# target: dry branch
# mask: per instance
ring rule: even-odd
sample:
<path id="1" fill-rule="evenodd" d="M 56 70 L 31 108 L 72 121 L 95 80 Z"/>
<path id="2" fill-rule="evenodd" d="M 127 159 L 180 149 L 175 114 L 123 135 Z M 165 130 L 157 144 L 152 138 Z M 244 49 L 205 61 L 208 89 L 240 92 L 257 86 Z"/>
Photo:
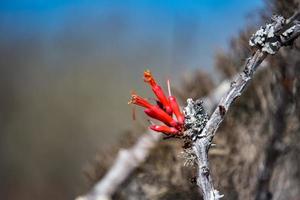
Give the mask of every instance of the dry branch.
<path id="1" fill-rule="evenodd" d="M 224 195 L 220 195 L 218 191 L 214 189 L 214 187 L 211 176 L 210 171 L 208 157 L 208 152 L 216 132 L 224 118 L 225 115 L 229 108 L 237 97 L 239 97 L 247 85 L 251 80 L 257 68 L 267 56 L 269 54 L 274 54 L 283 46 L 291 45 L 294 40 L 300 35 L 300 24 L 298 20 L 299 14 L 297 13 L 287 20 L 280 16 L 275 16 L 272 23 L 260 28 L 251 38 L 249 42 L 250 45 L 258 48 L 250 58 L 248 58 L 245 64 L 244 69 L 239 75 L 231 84 L 230 90 L 223 97 L 203 129 L 187 130 L 190 132 L 197 132 L 198 137 L 192 139 L 194 140 L 193 145 L 193 149 L 197 157 L 198 167 L 198 177 L 197 182 L 203 194 L 204 200 L 215 200 L 219 199 Z M 195 111 L 187 113 L 187 119 L 197 118 L 199 107 L 201 108 L 197 102 L 195 103 L 188 99 L 188 106 L 184 109 Z M 197 122 L 200 124 L 204 122 Z M 202 112 L 200 112 L 201 116 Z"/>
<path id="2" fill-rule="evenodd" d="M 121 183 L 123 183 L 125 180 L 132 172 L 137 167 L 142 163 L 143 163 L 148 156 L 150 151 L 154 148 L 156 144 L 162 137 L 162 135 L 150 130 L 142 135 L 134 146 L 129 149 L 122 149 L 120 150 L 116 159 L 113 165 L 104 177 L 98 182 L 96 184 L 93 188 L 90 193 L 85 196 L 78 197 L 76 200 L 106 200 L 110 199 L 117 189 Z"/>

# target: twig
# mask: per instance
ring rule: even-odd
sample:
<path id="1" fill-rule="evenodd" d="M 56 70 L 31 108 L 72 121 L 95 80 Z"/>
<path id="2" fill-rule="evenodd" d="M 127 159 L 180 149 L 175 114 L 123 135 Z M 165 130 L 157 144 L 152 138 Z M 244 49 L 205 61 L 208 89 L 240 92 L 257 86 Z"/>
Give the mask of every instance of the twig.
<path id="1" fill-rule="evenodd" d="M 205 97 L 201 98 L 201 99 L 203 106 L 208 114 L 212 113 L 213 112 L 216 105 L 226 92 L 230 89 L 232 81 L 238 79 L 236 78 L 240 75 L 239 74 L 235 74 L 232 79 L 226 79 L 221 82 L 210 94 Z M 260 70 L 261 70 L 268 66 L 268 62 L 265 60 L 260 64 L 260 68 L 257 69 Z"/>
<path id="2" fill-rule="evenodd" d="M 140 137 L 138 141 L 134 146 L 129 149 L 123 149 L 119 151 L 118 155 L 114 164 L 103 178 L 101 181 L 99 181 L 87 195 L 76 198 L 76 200 L 109 200 L 115 192 L 121 183 L 123 183 L 125 180 L 132 172 L 137 167 L 142 163 L 143 163 L 148 156 L 150 151 L 154 148 L 156 144 L 162 137 L 162 135 L 157 133 L 153 131 L 148 131 Z"/>
<path id="3" fill-rule="evenodd" d="M 273 23 L 272 23 L 260 28 L 250 39 L 249 44 L 258 48 L 252 56 L 246 60 L 244 69 L 236 79 L 236 80 L 231 83 L 231 87 L 221 100 L 203 129 L 198 129 L 188 130 L 188 132 L 198 132 L 198 137 L 193 138 L 193 149 L 197 157 L 198 167 L 198 177 L 197 182 L 203 194 L 204 200 L 215 200 L 219 199 L 224 195 L 220 195 L 218 191 L 214 189 L 214 188 L 210 172 L 208 157 L 208 152 L 216 132 L 224 118 L 225 115 L 229 108 L 236 98 L 240 96 L 246 86 L 251 80 L 257 68 L 260 64 L 267 56 L 269 54 L 275 54 L 280 48 L 280 47 L 289 45 L 300 35 L 300 25 L 295 15 L 290 19 L 286 20 L 280 16 L 273 17 Z M 197 118 L 199 104 L 192 102 L 188 99 L 188 104 L 186 110 L 192 110 L 195 112 L 188 112 L 186 118 L 188 119 Z"/>

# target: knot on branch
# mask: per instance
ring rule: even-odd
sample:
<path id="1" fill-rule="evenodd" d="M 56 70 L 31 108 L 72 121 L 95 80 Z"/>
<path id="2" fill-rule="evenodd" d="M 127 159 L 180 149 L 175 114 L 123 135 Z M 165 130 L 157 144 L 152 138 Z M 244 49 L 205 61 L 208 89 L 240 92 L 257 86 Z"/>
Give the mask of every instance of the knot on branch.
<path id="1" fill-rule="evenodd" d="M 183 110 L 185 117 L 185 126 L 186 132 L 185 130 L 185 135 L 192 139 L 194 141 L 198 138 L 202 137 L 205 135 L 201 135 L 201 133 L 206 124 L 208 120 L 208 116 L 203 106 L 203 102 L 199 100 L 195 101 L 194 101 L 190 98 L 188 99 L 187 100 L 187 105 Z"/>
<path id="2" fill-rule="evenodd" d="M 210 171 L 208 167 L 206 166 L 201 166 L 200 169 L 201 169 L 201 173 L 206 176 L 208 176 L 210 173 Z"/>
<path id="3" fill-rule="evenodd" d="M 269 54 L 274 54 L 277 52 L 281 45 L 281 41 L 279 36 L 277 33 L 282 29 L 285 24 L 286 21 L 284 17 L 280 16 L 273 16 L 272 19 L 272 23 L 267 24 L 263 26 L 253 34 L 249 41 L 249 46 L 254 46 L 259 48 L 263 51 L 268 53 Z"/>

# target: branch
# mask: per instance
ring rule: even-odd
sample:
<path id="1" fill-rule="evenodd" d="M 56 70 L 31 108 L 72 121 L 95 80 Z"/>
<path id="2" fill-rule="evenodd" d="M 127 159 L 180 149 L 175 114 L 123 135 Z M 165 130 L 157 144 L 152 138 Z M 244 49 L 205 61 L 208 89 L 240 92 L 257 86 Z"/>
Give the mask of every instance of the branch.
<path id="1" fill-rule="evenodd" d="M 205 97 L 201 98 L 202 104 L 208 114 L 209 112 L 209 114 L 213 112 L 213 110 L 219 101 L 228 90 L 230 89 L 232 81 L 237 79 L 239 75 L 240 74 L 237 74 L 233 76 L 233 78 L 223 80 L 210 94 Z M 263 69 L 268 66 L 268 62 L 264 60 L 260 65 L 260 68 L 257 69 L 259 70 Z"/>
<path id="2" fill-rule="evenodd" d="M 197 137 L 193 137 L 196 134 L 192 134 L 193 145 L 193 149 L 197 157 L 198 167 L 198 177 L 197 182 L 203 193 L 204 200 L 215 200 L 219 199 L 224 195 L 220 195 L 218 191 L 214 189 L 213 183 L 211 178 L 208 158 L 208 152 L 216 132 L 224 118 L 226 113 L 236 98 L 240 96 L 244 90 L 247 84 L 251 81 L 254 74 L 258 67 L 267 56 L 269 54 L 274 54 L 283 46 L 289 45 L 300 35 L 300 24 L 295 15 L 293 17 L 287 20 L 280 16 L 275 16 L 272 23 L 260 28 L 250 39 L 249 44 L 258 48 L 252 56 L 248 58 L 245 64 L 244 69 L 239 75 L 231 84 L 229 91 L 225 94 L 203 129 L 199 129 L 199 126 L 195 126 L 189 127 L 188 134 L 192 133 L 196 133 Z M 198 119 L 199 109 L 202 105 L 189 99 L 188 104 L 185 109 L 186 117 L 187 120 Z M 200 108 L 200 114 L 203 115 L 203 114 Z M 198 122 L 199 125 L 204 122 Z M 297 13 L 296 16 L 300 16 Z"/>
<path id="3" fill-rule="evenodd" d="M 157 142 L 162 138 L 162 135 L 157 133 L 153 131 L 149 131 L 142 135 L 134 146 L 129 149 L 123 149 L 119 151 L 118 155 L 114 164 L 107 173 L 94 187 L 91 192 L 84 196 L 76 198 L 76 200 L 109 200 L 118 188 L 132 172 L 137 167 L 142 163 L 143 163 L 148 156 L 151 150 L 155 147 Z"/>

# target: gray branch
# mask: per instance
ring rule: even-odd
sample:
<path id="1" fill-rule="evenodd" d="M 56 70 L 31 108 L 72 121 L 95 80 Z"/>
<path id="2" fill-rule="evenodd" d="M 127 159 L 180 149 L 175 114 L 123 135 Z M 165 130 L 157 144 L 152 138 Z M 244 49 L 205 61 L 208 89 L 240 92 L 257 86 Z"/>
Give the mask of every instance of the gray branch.
<path id="1" fill-rule="evenodd" d="M 118 188 L 128 177 L 132 172 L 137 167 L 142 163 L 143 163 L 148 156 L 150 151 L 155 147 L 157 143 L 162 137 L 162 135 L 157 133 L 153 131 L 148 131 L 142 135 L 134 146 L 129 149 L 123 149 L 119 151 L 118 155 L 114 164 L 103 178 L 98 182 L 96 184 L 90 192 L 85 196 L 77 197 L 76 200 L 109 200 Z"/>
<path id="2" fill-rule="evenodd" d="M 210 172 L 208 156 L 208 152 L 216 132 L 224 118 L 226 113 L 236 98 L 240 96 L 250 81 L 251 81 L 254 74 L 258 67 L 267 56 L 269 54 L 274 54 L 283 46 L 291 45 L 294 40 L 300 35 L 300 24 L 298 20 L 299 13 L 294 15 L 294 16 L 287 20 L 280 16 L 274 16 L 272 19 L 273 22 L 262 27 L 250 38 L 249 44 L 257 49 L 253 55 L 249 58 L 247 60 L 245 64 L 244 69 L 232 83 L 229 90 L 220 101 L 210 118 L 205 125 L 203 129 L 200 129 L 199 126 L 195 126 L 188 127 L 187 134 L 193 140 L 193 149 L 197 157 L 198 167 L 198 177 L 197 182 L 203 194 L 204 200 L 215 200 L 219 199 L 224 195 L 220 195 L 218 191 L 214 189 L 214 187 Z M 197 119 L 198 114 L 203 115 L 200 108 L 199 103 L 193 101 L 189 99 L 188 104 L 185 109 L 186 120 Z M 203 125 L 203 120 L 198 122 L 199 125 Z"/>

